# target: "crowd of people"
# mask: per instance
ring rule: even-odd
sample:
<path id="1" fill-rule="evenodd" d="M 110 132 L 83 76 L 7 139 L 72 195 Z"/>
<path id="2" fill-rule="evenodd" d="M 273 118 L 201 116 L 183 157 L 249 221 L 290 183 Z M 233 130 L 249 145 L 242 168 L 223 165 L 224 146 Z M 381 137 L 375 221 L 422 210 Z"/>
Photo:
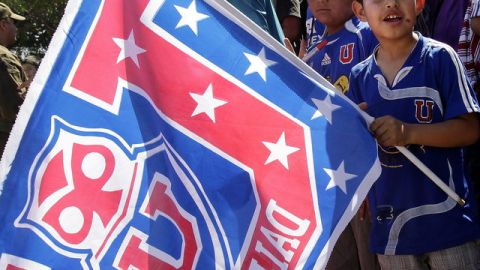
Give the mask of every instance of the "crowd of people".
<path id="1" fill-rule="evenodd" d="M 263 1 L 227 0 L 294 52 L 339 90 L 375 118 L 369 129 L 378 141 L 380 159 L 383 167 L 381 175 L 368 194 L 369 215 L 357 214 L 337 240 L 326 269 L 480 269 L 480 230 L 477 205 L 480 201 L 480 147 L 478 143 L 480 128 L 478 117 L 479 108 L 477 97 L 480 87 L 480 0 L 304 0 L 269 0 Z M 26 18 L 11 11 L 7 5 L 0 3 L 0 148 L 2 152 L 19 108 L 40 61 L 32 55 L 22 62 L 9 49 L 14 44 L 17 30 L 16 23 Z M 395 146 L 405 146 L 467 202 L 460 205 L 431 183 L 423 173 L 398 152 Z"/>

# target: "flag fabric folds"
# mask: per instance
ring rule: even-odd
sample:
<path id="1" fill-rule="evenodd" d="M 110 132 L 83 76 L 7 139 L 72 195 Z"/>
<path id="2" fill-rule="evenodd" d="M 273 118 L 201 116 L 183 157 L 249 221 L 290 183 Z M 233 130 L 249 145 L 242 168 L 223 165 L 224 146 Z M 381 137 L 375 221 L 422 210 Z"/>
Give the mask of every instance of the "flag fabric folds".
<path id="1" fill-rule="evenodd" d="M 22 107 L 1 164 L 2 189 L 0 199 L 0 269 L 319 269 L 324 267 L 335 241 L 358 208 L 380 171 L 375 142 L 361 113 L 326 81 L 225 1 L 173 0 L 100 0 L 76 1 L 72 0 Z"/>

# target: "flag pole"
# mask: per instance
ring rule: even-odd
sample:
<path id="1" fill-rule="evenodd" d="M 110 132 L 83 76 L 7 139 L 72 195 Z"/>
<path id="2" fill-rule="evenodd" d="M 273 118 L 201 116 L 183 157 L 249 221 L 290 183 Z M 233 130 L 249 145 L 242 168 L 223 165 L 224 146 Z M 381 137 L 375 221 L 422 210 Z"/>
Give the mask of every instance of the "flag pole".
<path id="1" fill-rule="evenodd" d="M 406 148 L 403 146 L 394 146 L 420 170 L 435 184 L 451 198 L 456 201 L 459 205 L 463 207 L 466 203 L 464 199 L 462 198 L 456 193 L 446 184 L 432 171 L 421 161 L 412 153 Z M 364 110 L 360 109 L 357 104 L 357 110 L 361 113 L 369 127 L 372 122 L 373 122 L 374 118 L 366 113 Z"/>
<path id="2" fill-rule="evenodd" d="M 396 146 L 397 149 L 419 169 L 431 180 L 451 198 L 455 200 L 460 206 L 464 206 L 466 201 L 457 194 L 447 185 L 433 172 L 414 155 L 408 150 L 405 147 L 401 146 Z"/>

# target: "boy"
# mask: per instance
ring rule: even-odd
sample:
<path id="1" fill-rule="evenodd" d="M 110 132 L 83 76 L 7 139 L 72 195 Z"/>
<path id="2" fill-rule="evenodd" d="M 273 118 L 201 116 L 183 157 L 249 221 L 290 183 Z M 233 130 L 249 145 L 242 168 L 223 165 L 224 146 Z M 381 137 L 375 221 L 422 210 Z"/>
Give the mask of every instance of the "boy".
<path id="1" fill-rule="evenodd" d="M 308 0 L 308 4 L 316 22 L 320 22 L 323 27 L 316 27 L 315 30 L 324 32 L 318 32 L 313 44 L 308 44 L 307 52 L 303 58 L 312 67 L 320 74 L 332 83 L 338 89 L 344 93 L 348 92 L 349 86 L 348 77 L 353 66 L 368 57 L 378 43 L 369 28 L 367 24 L 361 22 L 353 15 L 352 4 L 353 0 Z"/>
<path id="2" fill-rule="evenodd" d="M 310 21 L 311 28 L 315 25 L 316 34 L 311 40 L 315 42 L 308 49 L 303 59 L 321 75 L 331 82 L 338 90 L 344 93 L 348 91 L 349 87 L 348 77 L 353 66 L 366 58 L 378 43 L 366 23 L 361 23 L 353 14 L 352 5 L 353 0 L 308 0 L 308 6 L 316 21 Z M 365 269 L 372 270 L 379 269 L 376 255 L 368 251 L 368 235 L 370 228 L 370 220 L 362 220 L 358 213 L 347 226 L 337 241 L 332 252 L 327 266 L 328 270 L 339 269 Z"/>
<path id="3" fill-rule="evenodd" d="M 354 67 L 350 76 L 350 98 L 357 103 L 365 102 L 369 114 L 377 118 L 369 127 L 379 143 L 379 154 L 383 167 L 382 174 L 370 190 L 368 197 L 372 219 L 372 226 L 370 248 L 377 253 L 382 269 L 480 269 L 480 254 L 475 240 L 479 238 L 479 228 L 471 201 L 469 187 L 464 171 L 462 146 L 475 142 L 479 136 L 479 123 L 477 117 L 479 107 L 472 88 L 468 83 L 461 62 L 452 47 L 422 36 L 413 31 L 416 16 L 422 11 L 424 0 L 356 0 L 353 4 L 354 13 L 363 21 L 367 21 L 379 42 L 379 46 L 369 58 Z M 392 146 L 407 146 L 418 158 L 467 202 L 463 207 L 457 204 L 429 180 L 422 172 L 395 150 Z"/>

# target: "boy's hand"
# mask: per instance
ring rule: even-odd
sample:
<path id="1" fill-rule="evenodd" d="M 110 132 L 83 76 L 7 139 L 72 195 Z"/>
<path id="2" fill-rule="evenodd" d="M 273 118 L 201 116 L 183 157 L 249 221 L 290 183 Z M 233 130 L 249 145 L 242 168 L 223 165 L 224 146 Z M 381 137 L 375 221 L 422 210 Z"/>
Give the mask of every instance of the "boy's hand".
<path id="1" fill-rule="evenodd" d="M 406 124 L 402 122 L 391 116 L 382 116 L 374 120 L 370 126 L 370 129 L 376 138 L 379 143 L 384 146 L 403 146 L 409 143 L 409 136 Z"/>
<path id="2" fill-rule="evenodd" d="M 306 41 L 303 39 L 301 39 L 300 45 L 300 49 L 298 54 L 297 56 L 302 59 L 304 56 L 306 52 Z M 295 54 L 295 51 L 293 46 L 288 38 L 285 38 L 284 41 L 285 47 L 290 51 Z"/>
<path id="3" fill-rule="evenodd" d="M 362 102 L 356 105 L 362 110 L 365 111 L 368 109 L 368 104 L 366 102 Z"/>

